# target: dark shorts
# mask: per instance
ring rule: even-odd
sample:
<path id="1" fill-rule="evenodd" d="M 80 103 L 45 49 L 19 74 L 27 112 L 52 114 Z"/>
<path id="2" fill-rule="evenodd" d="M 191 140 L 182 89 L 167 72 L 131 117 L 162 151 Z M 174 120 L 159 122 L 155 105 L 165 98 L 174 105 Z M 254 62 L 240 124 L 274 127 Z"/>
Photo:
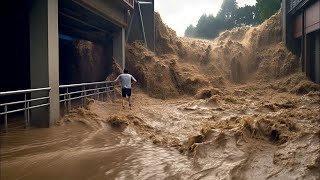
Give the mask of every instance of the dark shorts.
<path id="1" fill-rule="evenodd" d="M 124 97 L 129 96 L 130 98 L 131 94 L 131 89 L 124 88 L 123 90 L 122 88 L 122 97 Z"/>

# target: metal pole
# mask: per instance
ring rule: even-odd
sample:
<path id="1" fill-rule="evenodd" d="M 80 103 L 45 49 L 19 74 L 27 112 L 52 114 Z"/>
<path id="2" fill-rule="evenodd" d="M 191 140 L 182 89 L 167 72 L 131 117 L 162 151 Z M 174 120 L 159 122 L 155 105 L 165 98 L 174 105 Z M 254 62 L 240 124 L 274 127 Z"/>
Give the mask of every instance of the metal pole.
<path id="1" fill-rule="evenodd" d="M 126 42 L 128 42 L 128 40 L 130 33 L 133 19 L 135 13 L 134 12 L 133 10 L 132 12 L 132 16 L 131 16 L 129 25 L 127 33 Z"/>
<path id="2" fill-rule="evenodd" d="M 66 89 L 64 97 L 64 107 L 65 111 L 64 109 L 65 113 L 67 113 L 67 97 L 68 89 Z"/>
<path id="3" fill-rule="evenodd" d="M 30 101 L 28 101 L 27 104 L 27 121 L 28 129 L 30 126 L 30 111 L 29 106 L 30 108 Z"/>
<path id="4" fill-rule="evenodd" d="M 27 110 L 28 112 L 27 105 L 27 95 L 25 92 L 24 97 L 24 104 L 25 112 L 24 110 L 25 124 L 25 128 L 29 127 L 28 126 L 28 121 L 27 117 L 28 119 L 27 114 Z"/>
<path id="5" fill-rule="evenodd" d="M 98 85 L 96 85 L 96 91 L 97 95 L 96 93 L 97 97 L 98 102 L 99 100 L 99 92 Z"/>
<path id="6" fill-rule="evenodd" d="M 84 94 L 85 86 L 83 86 L 82 88 L 81 97 L 82 95 L 81 100 L 81 106 L 83 109 L 84 105 Z"/>
<path id="7" fill-rule="evenodd" d="M 139 1 L 138 4 L 140 17 L 142 28 L 144 38 L 146 49 L 147 47 L 148 49 L 147 44 L 145 33 L 143 21 L 142 16 L 141 9 Z"/>
<path id="8" fill-rule="evenodd" d="M 7 115 L 8 117 L 7 112 L 7 105 L 4 106 L 5 118 L 5 131 L 8 132 L 8 125 L 7 118 L 8 118 Z"/>
<path id="9" fill-rule="evenodd" d="M 86 105 L 86 98 L 87 92 L 85 90 L 84 94 L 85 98 L 84 96 L 84 108 Z"/>
<path id="10" fill-rule="evenodd" d="M 109 91 L 108 83 L 106 83 L 106 88 L 103 90 L 105 90 L 104 92 L 106 99 L 105 97 L 105 102 L 108 98 L 108 89 Z"/>
<path id="11" fill-rule="evenodd" d="M 68 107 L 68 112 L 70 112 L 71 106 L 71 99 L 70 101 L 71 96 L 70 93 L 67 93 L 68 101 L 68 105 L 67 109 Z M 68 92 L 68 87 L 67 90 Z"/>

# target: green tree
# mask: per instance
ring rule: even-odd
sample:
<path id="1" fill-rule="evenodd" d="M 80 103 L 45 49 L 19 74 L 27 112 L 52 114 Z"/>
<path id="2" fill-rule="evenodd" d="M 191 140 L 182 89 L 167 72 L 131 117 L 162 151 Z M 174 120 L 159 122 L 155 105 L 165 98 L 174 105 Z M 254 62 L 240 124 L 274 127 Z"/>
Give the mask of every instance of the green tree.
<path id="1" fill-rule="evenodd" d="M 196 27 L 196 37 L 205 38 L 207 37 L 208 25 L 208 16 L 205 14 L 203 14 L 199 19 L 197 24 Z"/>
<path id="2" fill-rule="evenodd" d="M 185 31 L 184 34 L 184 36 L 189 37 L 195 37 L 196 35 L 196 29 L 193 25 L 189 25 Z"/>
<path id="3" fill-rule="evenodd" d="M 234 27 L 235 27 L 235 20 L 236 18 L 235 13 L 238 8 L 238 6 L 236 0 L 224 0 L 219 11 L 217 15 L 217 18 L 223 21 L 224 21 L 224 29 L 230 29 Z"/>
<path id="4" fill-rule="evenodd" d="M 224 0 L 221 6 L 220 11 L 219 11 L 217 16 L 218 18 L 227 19 L 232 19 L 234 16 L 234 12 L 237 10 L 238 6 L 236 0 Z"/>
<path id="5" fill-rule="evenodd" d="M 270 17 L 280 9 L 281 5 L 281 4 L 280 0 L 257 0 L 256 6 L 257 10 L 258 17 L 259 19 L 259 23 L 263 23 L 262 22 Z"/>
<path id="6" fill-rule="evenodd" d="M 258 23 L 258 19 L 255 6 L 250 6 L 246 5 L 246 6 L 238 8 L 235 12 L 235 26 L 238 27 L 246 25 L 252 26 L 253 25 L 257 25 Z"/>
<path id="7" fill-rule="evenodd" d="M 185 31 L 185 36 L 192 37 L 212 39 L 218 36 L 220 32 L 237 27 L 247 25 L 258 25 L 258 15 L 256 7 L 252 6 L 238 7 L 236 0 L 224 0 L 221 6 L 221 8 L 216 17 L 212 15 L 208 15 L 204 14 L 200 17 L 196 26 L 196 27 L 190 25 Z M 272 1 L 274 0 L 269 0 Z"/>

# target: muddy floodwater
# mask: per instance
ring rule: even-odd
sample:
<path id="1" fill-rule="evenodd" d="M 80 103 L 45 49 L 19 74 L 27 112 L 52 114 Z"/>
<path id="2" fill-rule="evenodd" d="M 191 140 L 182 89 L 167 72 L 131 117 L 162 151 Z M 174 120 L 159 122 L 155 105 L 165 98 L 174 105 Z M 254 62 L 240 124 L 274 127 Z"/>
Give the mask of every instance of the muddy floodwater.
<path id="1" fill-rule="evenodd" d="M 113 103 L 109 97 L 107 101 L 86 100 L 86 108 L 74 109 L 59 120 L 56 126 L 48 129 L 36 129 L 13 131 L 1 135 L 1 179 L 138 179 L 196 179 L 223 180 L 297 179 L 320 180 L 320 85 L 309 81 L 301 71 L 299 58 L 287 49 L 282 41 L 281 15 L 280 11 L 257 27 L 242 27 L 222 32 L 214 41 L 177 37 L 175 32 L 162 22 L 159 13 L 155 14 L 156 45 L 155 52 L 151 52 L 139 41 L 126 45 L 126 67 L 139 83 L 133 87 L 133 110 L 122 109 L 119 97 Z M 100 58 L 96 59 L 94 46 L 79 46 L 79 51 L 88 53 L 82 55 L 84 61 L 88 56 L 90 63 L 100 63 Z M 114 80 L 122 71 L 121 67 L 114 62 L 112 66 L 112 74 L 108 75 L 107 80 Z M 120 88 L 117 94 L 120 98 Z"/>
<path id="2" fill-rule="evenodd" d="M 295 95 L 284 92 L 280 93 L 269 89 L 254 89 L 254 86 L 233 87 L 217 93 L 210 98 L 202 99 L 197 99 L 189 97 L 182 97 L 178 100 L 161 100 L 151 98 L 141 92 L 135 92 L 133 97 L 134 105 L 133 109 L 122 109 L 120 100 L 103 102 L 91 100 L 86 109 L 77 109 L 62 118 L 58 125 L 48 129 L 32 129 L 24 131 L 10 132 L 1 136 L 1 179 L 320 179 L 319 111 L 320 97 L 319 91 L 305 95 Z"/>
<path id="3" fill-rule="evenodd" d="M 151 179 L 149 178 L 164 179 L 170 177 L 175 179 L 186 177 L 190 174 L 189 170 L 192 169 L 192 164 L 188 157 L 180 155 L 178 151 L 172 148 L 165 148 L 157 146 L 150 142 L 146 142 L 140 138 L 129 136 L 111 128 L 106 125 L 94 130 L 80 123 L 71 123 L 60 127 L 55 127 L 48 129 L 34 129 L 24 132 L 9 133 L 8 135 L 1 137 L 2 146 L 1 153 L 2 158 L 1 167 L 1 179 Z"/>

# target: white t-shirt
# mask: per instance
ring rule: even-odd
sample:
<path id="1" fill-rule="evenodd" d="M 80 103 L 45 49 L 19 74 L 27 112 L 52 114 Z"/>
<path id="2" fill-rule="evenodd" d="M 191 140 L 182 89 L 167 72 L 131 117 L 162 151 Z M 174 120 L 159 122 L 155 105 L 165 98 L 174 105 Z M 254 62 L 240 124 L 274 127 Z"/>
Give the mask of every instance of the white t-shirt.
<path id="1" fill-rule="evenodd" d="M 131 89 L 131 80 L 134 80 L 136 82 L 138 81 L 130 74 L 126 74 L 126 73 L 124 74 L 120 74 L 115 80 L 115 82 L 119 80 L 119 79 L 121 80 L 122 88 L 122 89 L 127 88 L 127 89 Z"/>

